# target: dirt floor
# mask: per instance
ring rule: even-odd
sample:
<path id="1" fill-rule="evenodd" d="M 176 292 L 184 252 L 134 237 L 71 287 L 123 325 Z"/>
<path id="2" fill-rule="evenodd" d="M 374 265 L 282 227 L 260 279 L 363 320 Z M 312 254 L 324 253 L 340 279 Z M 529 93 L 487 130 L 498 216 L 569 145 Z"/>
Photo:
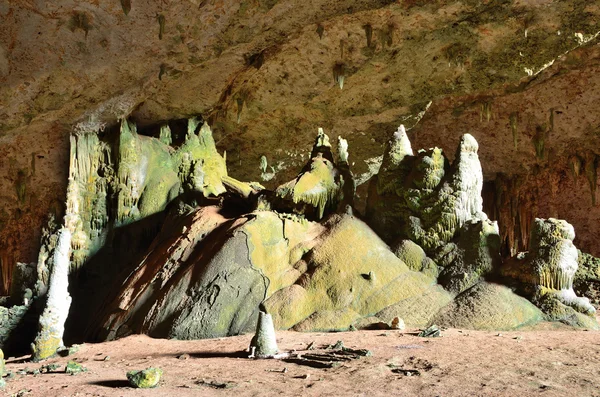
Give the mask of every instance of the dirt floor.
<path id="1" fill-rule="evenodd" d="M 14 372 L 4 391 L 8 395 L 37 396 L 193 396 L 225 395 L 248 396 L 302 395 L 313 396 L 336 395 L 463 396 L 600 396 L 600 331 L 576 331 L 553 325 L 546 325 L 533 331 L 489 332 L 451 329 L 442 331 L 441 338 L 416 337 L 415 330 L 384 330 L 335 333 L 310 333 L 278 332 L 278 344 L 281 351 L 295 350 L 299 353 L 326 352 L 319 350 L 304 351 L 312 341 L 317 349 L 341 340 L 349 348 L 369 349 L 374 355 L 344 362 L 339 367 L 321 369 L 273 359 L 255 360 L 245 358 L 251 335 L 217 339 L 189 341 L 159 340 L 137 335 L 111 342 L 80 345 L 79 351 L 68 357 L 51 359 L 41 363 L 28 362 L 27 357 L 7 359 L 7 371 Z M 160 367 L 165 371 L 157 389 L 134 389 L 129 386 L 125 375 L 128 370 Z M 75 360 L 87 368 L 87 372 L 74 375 L 64 374 L 64 368 L 68 360 Z M 36 369 L 52 363 L 60 364 L 60 368 L 48 373 L 32 374 Z"/>

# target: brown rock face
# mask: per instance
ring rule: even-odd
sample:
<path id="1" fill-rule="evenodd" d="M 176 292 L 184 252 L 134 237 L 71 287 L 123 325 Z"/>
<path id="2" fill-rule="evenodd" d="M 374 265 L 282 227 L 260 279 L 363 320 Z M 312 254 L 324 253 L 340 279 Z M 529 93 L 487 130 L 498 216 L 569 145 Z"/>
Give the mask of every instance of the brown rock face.
<path id="1" fill-rule="evenodd" d="M 600 97 L 600 48 L 598 44 L 600 8 L 596 3 L 578 0 L 554 1 L 392 1 L 192 0 L 184 2 L 84 1 L 63 0 L 47 2 L 18 1 L 0 4 L 0 212 L 0 255 L 3 289 L 7 289 L 14 263 L 35 261 L 41 227 L 48 212 L 62 213 L 67 181 L 69 134 L 84 123 L 114 125 L 120 117 L 131 115 L 147 134 L 158 136 L 157 123 L 199 114 L 212 125 L 219 150 L 226 149 L 230 175 L 243 180 L 269 179 L 263 183 L 270 188 L 290 179 L 307 158 L 306 149 L 319 125 L 333 137 L 341 134 L 349 143 L 350 161 L 359 183 L 365 182 L 392 131 L 403 122 L 415 147 L 441 146 L 450 154 L 463 133 L 470 132 L 480 143 L 479 157 L 489 186 L 485 211 L 498 220 L 508 251 L 523 247 L 533 217 L 560 217 L 573 224 L 578 234 L 575 244 L 583 250 L 600 254 L 593 237 L 600 232 L 600 211 L 596 196 L 600 118 L 596 105 Z M 266 168 L 261 167 L 261 155 L 267 160 Z M 364 197 L 366 184 L 357 190 Z"/>

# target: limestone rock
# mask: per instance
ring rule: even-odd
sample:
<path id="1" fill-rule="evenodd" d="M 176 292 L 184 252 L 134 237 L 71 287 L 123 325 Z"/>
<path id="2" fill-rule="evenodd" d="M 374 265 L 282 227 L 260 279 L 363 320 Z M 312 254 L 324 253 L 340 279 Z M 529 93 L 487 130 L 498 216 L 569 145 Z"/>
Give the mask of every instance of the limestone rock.
<path id="1" fill-rule="evenodd" d="M 35 336 L 39 318 L 30 316 L 31 306 L 19 305 L 9 307 L 0 306 L 0 349 L 3 349 L 5 353 L 15 356 L 26 355 L 29 351 L 29 345 Z"/>
<path id="2" fill-rule="evenodd" d="M 133 387 L 138 388 L 153 388 L 157 387 L 161 377 L 163 374 L 163 370 L 159 368 L 151 368 L 153 367 L 142 370 L 134 370 L 127 372 L 127 378 L 129 382 Z"/>
<path id="3" fill-rule="evenodd" d="M 550 321 L 564 321 L 568 323 L 573 323 L 572 318 L 579 318 L 578 313 L 591 317 L 583 322 L 598 327 L 594 317 L 596 310 L 590 303 L 589 299 L 584 297 L 578 297 L 573 289 L 573 281 L 578 268 L 578 251 L 572 242 L 576 235 L 573 228 L 567 221 L 550 218 L 546 219 L 536 218 L 532 226 L 530 241 L 530 250 L 522 256 L 515 259 L 502 268 L 502 273 L 519 281 L 524 294 L 529 296 L 544 312 Z M 581 325 L 582 321 L 576 320 L 573 325 Z"/>
<path id="4" fill-rule="evenodd" d="M 317 137 L 311 153 L 311 158 L 300 174 L 293 180 L 278 187 L 275 191 L 275 195 L 282 200 L 291 204 L 295 212 L 306 215 L 315 220 L 323 219 L 324 215 L 336 210 L 339 202 L 343 199 L 344 180 L 334 162 L 328 135 L 320 127 Z M 347 172 L 347 153 L 342 153 L 342 161 L 346 166 Z M 350 179 L 347 183 L 353 183 Z"/>
<path id="5" fill-rule="evenodd" d="M 483 213 L 481 193 L 483 181 L 481 166 L 477 155 L 478 145 L 474 138 L 468 134 L 463 135 L 454 162 L 451 167 L 439 148 L 420 151 L 414 156 L 406 134 L 402 127 L 393 137 L 386 149 L 380 173 L 370 184 L 366 214 L 370 224 L 378 234 L 388 241 L 393 241 L 399 238 L 409 239 L 423 248 L 428 255 L 433 255 L 453 238 L 458 230 L 468 221 L 486 220 L 487 216 Z"/>
<path id="6" fill-rule="evenodd" d="M 260 310 L 256 328 L 256 332 L 250 343 L 250 358 L 265 358 L 277 354 L 278 350 L 273 322 L 271 315 Z"/>
<path id="7" fill-rule="evenodd" d="M 81 364 L 74 361 L 68 361 L 68 362 L 65 368 L 65 373 L 71 375 L 76 375 L 83 372 L 87 372 L 87 369 Z"/>
<path id="8" fill-rule="evenodd" d="M 403 299 L 420 294 L 429 287 L 431 281 L 421 273 L 410 271 L 407 266 L 392 253 L 381 239 L 364 223 L 353 216 L 343 215 L 334 215 L 326 223 L 327 230 L 320 238 L 321 242 L 313 249 L 306 258 L 310 271 L 298 280 L 295 284 L 277 291 L 264 302 L 265 306 L 273 316 L 277 328 L 287 329 L 292 327 L 296 330 L 337 330 L 346 329 L 359 318 L 375 313 Z"/>
<path id="9" fill-rule="evenodd" d="M 412 270 L 421 272 L 429 276 L 434 279 L 437 279 L 438 273 L 438 268 L 434 261 L 430 257 L 429 259 L 422 248 L 410 240 L 401 240 L 391 247 L 392 252 L 408 266 Z"/>
<path id="10" fill-rule="evenodd" d="M 457 294 L 462 292 L 479 282 L 481 278 L 501 265 L 499 232 L 497 223 L 487 220 L 468 221 L 457 232 L 451 252 L 444 252 L 443 256 L 436 258 L 443 269 L 438 278 L 438 282 L 450 291 Z"/>
<path id="11" fill-rule="evenodd" d="M 71 298 L 68 291 L 68 277 L 70 257 L 71 233 L 67 228 L 61 229 L 57 247 L 54 256 L 54 264 L 51 273 L 47 299 L 45 308 L 39 320 L 39 330 L 34 342 L 32 344 L 32 359 L 35 361 L 46 359 L 54 355 L 59 348 L 63 346 L 63 340 L 64 328 L 71 304 Z"/>
<path id="12" fill-rule="evenodd" d="M 579 251 L 578 262 L 578 269 L 574 277 L 574 284 L 573 288 L 577 295 L 589 298 L 592 304 L 594 304 L 597 310 L 600 309 L 600 259 Z"/>
<path id="13" fill-rule="evenodd" d="M 112 339 L 128 332 L 144 332 L 156 337 L 174 337 L 180 339 L 203 338 L 233 335 L 252 330 L 259 314 L 257 308 L 262 300 L 277 329 L 318 330 L 345 330 L 359 318 L 375 313 L 400 300 L 419 295 L 430 286 L 431 280 L 420 273 L 411 271 L 389 249 L 365 223 L 350 215 L 333 215 L 324 225 L 266 211 L 257 211 L 235 219 L 224 219 L 215 208 L 206 207 L 189 215 L 184 234 L 177 239 L 156 245 L 121 288 L 119 295 L 108 306 L 100 326 L 106 331 L 99 337 Z M 169 264 L 166 271 L 163 267 L 165 262 Z M 143 306 L 137 302 L 151 302 Z"/>
<path id="14" fill-rule="evenodd" d="M 396 317 L 402 318 L 407 327 L 420 328 L 425 327 L 431 323 L 433 318 L 439 310 L 453 301 L 453 295 L 439 285 L 433 285 L 426 290 L 421 294 L 401 300 L 398 302 L 385 308 L 377 313 L 376 316 L 379 320 L 387 323 L 391 322 Z"/>
<path id="15" fill-rule="evenodd" d="M 527 300 L 515 294 L 508 288 L 501 285 L 484 282 L 480 282 L 456 297 L 453 301 L 439 311 L 430 322 L 447 327 L 486 330 L 511 330 L 527 325 L 532 325 L 543 320 L 545 316 L 537 307 Z"/>

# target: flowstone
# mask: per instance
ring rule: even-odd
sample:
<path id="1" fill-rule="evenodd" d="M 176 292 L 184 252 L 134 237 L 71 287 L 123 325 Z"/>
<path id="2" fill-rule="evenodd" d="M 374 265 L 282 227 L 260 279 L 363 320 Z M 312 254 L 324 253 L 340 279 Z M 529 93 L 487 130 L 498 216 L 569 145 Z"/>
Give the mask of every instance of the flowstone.
<path id="1" fill-rule="evenodd" d="M 139 135 L 134 124 L 123 119 L 117 136 L 81 131 L 73 137 L 64 228 L 48 225 L 40 252 L 34 300 L 48 295 L 48 305 L 40 320 L 41 330 L 33 345 L 34 360 L 52 356 L 62 344 L 63 330 L 70 303 L 69 292 L 76 296 L 69 321 L 73 333 L 80 333 L 74 344 L 86 340 L 109 340 L 135 333 L 179 339 L 215 338 L 254 331 L 257 323 L 273 328 L 301 331 L 338 331 L 401 319 L 409 326 L 426 327 L 432 324 L 491 329 L 511 329 L 548 319 L 594 328 L 593 309 L 587 300 L 576 296 L 572 287 L 578 256 L 572 242 L 574 234 L 565 222 L 553 220 L 534 226 L 532 252 L 514 268 L 523 293 L 544 311 L 505 287 L 490 283 L 501 266 L 499 227 L 482 212 L 482 173 L 476 140 L 467 133 L 462 138 L 452 165 L 439 147 L 414 153 L 402 125 L 389 141 L 379 173 L 369 186 L 366 223 L 353 214 L 355 183 L 349 164 L 347 142 L 339 137 L 336 163 L 328 137 L 320 128 L 308 162 L 295 179 L 271 191 L 255 183 L 238 181 L 227 174 L 225 156 L 218 153 L 209 126 L 192 117 L 188 122 L 185 137 L 163 125 L 159 138 Z M 270 339 L 263 346 L 258 338 L 252 343 L 260 356 L 271 356 L 277 347 Z M 81 281 L 96 278 L 103 282 L 89 286 Z M 4 343 L 5 321 L 0 324 L 0 343 Z M 10 310 L 0 307 L 0 317 L 10 317 Z M 69 271 L 74 284 L 67 289 Z"/>
<path id="2" fill-rule="evenodd" d="M 374 177 L 370 185 L 366 213 L 368 222 L 385 241 L 410 240 L 422 248 L 435 264 L 412 264 L 414 270 L 424 270 L 430 275 L 440 272 L 439 281 L 452 292 L 460 293 L 474 284 L 500 262 L 498 227 L 496 223 L 489 221 L 483 210 L 483 201 L 481 195 L 483 183 L 482 169 L 477 155 L 478 143 L 469 133 L 462 136 L 453 165 L 449 164 L 440 148 L 421 150 L 414 156 L 405 128 L 401 126 L 388 143 L 379 174 Z M 400 251 L 399 256 L 408 254 Z"/>
<path id="3" fill-rule="evenodd" d="M 530 241 L 530 250 L 502 268 L 502 274 L 520 281 L 520 288 L 545 314 L 548 320 L 565 322 L 571 325 L 594 328 L 599 327 L 594 318 L 596 311 L 587 297 L 578 297 L 573 289 L 573 281 L 578 268 L 578 251 L 572 242 L 575 237 L 574 228 L 565 221 L 552 218 L 546 219 L 536 218 L 532 226 Z"/>
<path id="4" fill-rule="evenodd" d="M 317 137 L 311 153 L 311 158 L 302 171 L 295 179 L 280 186 L 275 191 L 275 196 L 293 208 L 294 212 L 306 215 L 312 219 L 320 220 L 327 214 L 335 211 L 344 197 L 344 192 L 353 198 L 354 192 L 354 183 L 349 170 L 348 161 L 347 144 L 344 140 L 340 140 L 340 156 L 341 170 L 336 166 L 331 149 L 329 138 L 324 132 L 322 128 L 319 128 Z M 275 209 L 283 206 L 275 204 Z M 346 197 L 351 206 L 352 200 Z M 344 189 L 345 182 L 348 187 Z"/>

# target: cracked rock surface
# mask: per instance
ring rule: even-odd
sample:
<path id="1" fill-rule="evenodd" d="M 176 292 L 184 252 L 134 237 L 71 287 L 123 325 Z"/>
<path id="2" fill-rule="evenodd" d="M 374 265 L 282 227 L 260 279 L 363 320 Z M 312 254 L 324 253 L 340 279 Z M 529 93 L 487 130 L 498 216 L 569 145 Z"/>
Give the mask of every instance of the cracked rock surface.
<path id="1" fill-rule="evenodd" d="M 414 147 L 438 146 L 451 153 L 465 132 L 477 138 L 484 177 L 484 210 L 493 219 L 498 219 L 503 243 L 513 252 L 526 247 L 531 221 L 536 217 L 555 217 L 568 220 L 578 232 L 575 244 L 583 250 L 600 255 L 593 237 L 600 232 L 600 213 L 596 196 L 600 117 L 596 105 L 600 97 L 599 5 L 585 1 L 405 1 L 367 0 L 357 1 L 195 0 L 167 3 L 62 0 L 51 2 L 17 0 L 0 4 L 0 150 L 0 256 L 4 286 L 15 263 L 35 261 L 42 223 L 49 212 L 61 215 L 66 192 L 69 152 L 69 135 L 78 125 L 115 125 L 118 118 L 131 114 L 141 133 L 158 134 L 158 122 L 200 116 L 212 126 L 219 153 L 226 149 L 229 174 L 241 180 L 260 180 L 264 170 L 274 174 L 264 185 L 271 188 L 291 179 L 310 153 L 304 151 L 319 126 L 332 136 L 342 135 L 348 142 L 351 162 L 358 181 L 366 182 L 390 134 L 403 122 Z M 364 201 L 365 183 L 357 188 Z"/>

